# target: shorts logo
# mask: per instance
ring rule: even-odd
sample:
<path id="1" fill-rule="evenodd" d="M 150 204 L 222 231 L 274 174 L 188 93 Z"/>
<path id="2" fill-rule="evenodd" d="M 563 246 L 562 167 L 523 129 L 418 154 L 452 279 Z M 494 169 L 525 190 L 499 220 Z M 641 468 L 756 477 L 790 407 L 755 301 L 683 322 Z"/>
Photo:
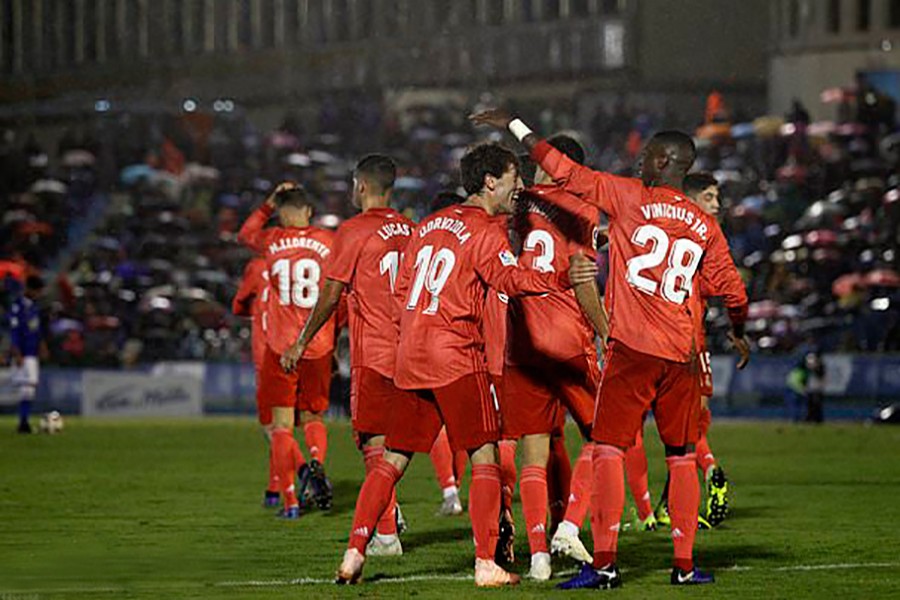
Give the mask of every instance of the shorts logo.
<path id="1" fill-rule="evenodd" d="M 508 250 L 502 250 L 498 256 L 502 265 L 506 267 L 515 266 L 517 265 L 517 260 L 515 256 Z"/>
<path id="2" fill-rule="evenodd" d="M 358 529 L 354 530 L 353 535 L 360 537 L 367 538 L 369 537 L 369 532 L 368 528 L 364 526 L 365 527 L 356 528 Z"/>

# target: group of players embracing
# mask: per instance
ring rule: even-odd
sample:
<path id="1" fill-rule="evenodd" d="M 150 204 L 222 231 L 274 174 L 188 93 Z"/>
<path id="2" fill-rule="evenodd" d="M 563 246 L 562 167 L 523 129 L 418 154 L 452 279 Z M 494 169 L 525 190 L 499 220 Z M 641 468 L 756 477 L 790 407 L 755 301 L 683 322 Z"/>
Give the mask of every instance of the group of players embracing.
<path id="1" fill-rule="evenodd" d="M 283 183 L 243 227 L 239 238 L 260 254 L 268 279 L 261 328 L 265 340 L 257 363 L 260 410 L 271 407 L 272 492 L 282 496 L 287 517 L 300 508 L 293 477 L 298 468 L 324 506 L 331 497 L 321 464 L 321 381 L 329 371 L 337 318 L 345 297 L 351 348 L 351 416 L 367 474 L 358 496 L 347 549 L 337 572 L 337 583 L 359 582 L 369 548 L 398 554 L 395 489 L 414 453 L 432 453 L 443 442 L 472 463 L 468 502 L 475 548 L 475 585 L 483 588 L 517 584 L 519 577 L 505 569 L 512 558 L 511 490 L 515 482 L 515 443 L 522 445 L 520 491 L 531 554 L 529 577 L 542 581 L 551 578 L 550 550 L 584 561 L 581 571 L 558 588 L 615 588 L 623 582 L 616 562 L 627 471 L 641 529 L 654 529 L 660 520 L 670 525 L 674 546 L 673 585 L 709 583 L 714 579 L 692 563 L 697 524 L 717 523 L 725 516 L 727 483 L 705 442 L 711 381 L 703 324 L 706 298 L 721 297 L 732 324 L 730 337 L 744 367 L 750 355 L 744 332 L 748 297 L 714 213 L 718 210 L 716 181 L 705 174 L 688 174 L 696 156 L 692 138 L 675 130 L 655 134 L 643 149 L 633 179 L 585 168 L 583 149 L 569 136 L 540 139 L 523 122 L 498 108 L 471 116 L 473 123 L 513 133 L 537 166 L 533 185 L 525 189 L 519 157 L 498 143 L 474 145 L 461 159 L 460 175 L 467 198 L 443 196 L 442 205 L 416 225 L 389 206 L 396 168 L 389 156 L 369 155 L 354 170 L 353 201 L 363 212 L 341 224 L 335 234 L 309 225 L 312 201 L 300 186 Z M 668 469 L 667 500 L 653 515 L 642 438 L 644 420 L 651 410 L 665 449 Z M 567 413 L 586 442 L 572 470 L 560 440 Z M 596 248 L 604 237 L 609 243 L 609 274 L 602 299 L 597 286 Z M 291 430 L 298 409 L 313 459 L 307 469 Z M 577 533 L 590 508 L 594 555 L 587 552 Z M 554 520 L 549 548 L 547 520 L 551 491 L 564 505 Z M 702 517 L 698 464 L 710 483 L 706 514 Z M 276 210 L 282 226 L 263 227 Z M 597 338 L 602 352 L 602 369 L 598 368 Z M 566 483 L 548 487 L 548 464 L 552 480 Z"/>

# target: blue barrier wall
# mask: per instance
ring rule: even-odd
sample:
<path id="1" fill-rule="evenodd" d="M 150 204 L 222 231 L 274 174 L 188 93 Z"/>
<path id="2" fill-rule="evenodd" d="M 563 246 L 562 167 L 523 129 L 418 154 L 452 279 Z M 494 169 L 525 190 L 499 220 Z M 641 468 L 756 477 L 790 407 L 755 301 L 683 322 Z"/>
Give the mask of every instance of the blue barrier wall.
<path id="1" fill-rule="evenodd" d="M 826 418 L 866 418 L 878 407 L 900 400 L 900 355 L 837 355 L 824 355 L 827 371 L 826 398 Z M 715 391 L 711 405 L 714 413 L 721 416 L 784 417 L 783 401 L 787 374 L 796 363 L 796 358 L 756 356 L 744 371 L 736 371 L 734 357 L 717 355 L 713 360 Z M 162 376 L 173 373 L 195 375 L 203 380 L 204 412 L 211 413 L 252 414 L 255 410 L 255 380 L 253 366 L 246 364 L 187 363 L 162 363 L 147 366 L 140 370 Z M 42 369 L 36 411 L 56 409 L 71 414 L 80 413 L 83 370 L 47 367 Z M 346 416 L 349 402 L 348 382 L 336 376 L 332 388 L 332 416 Z"/>

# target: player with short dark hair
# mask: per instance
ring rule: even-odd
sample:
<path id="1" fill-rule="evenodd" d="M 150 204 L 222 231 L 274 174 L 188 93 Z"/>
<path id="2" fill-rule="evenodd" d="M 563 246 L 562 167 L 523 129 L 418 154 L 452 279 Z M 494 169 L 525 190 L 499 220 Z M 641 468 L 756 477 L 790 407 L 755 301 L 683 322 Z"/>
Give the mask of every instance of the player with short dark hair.
<path id="1" fill-rule="evenodd" d="M 355 583 L 362 575 L 366 546 L 374 525 L 415 452 L 428 452 L 444 424 L 453 450 L 468 450 L 472 465 L 469 507 L 476 550 L 475 585 L 483 588 L 515 584 L 519 579 L 494 563 L 500 505 L 500 476 L 497 455 L 499 417 L 487 370 L 482 331 L 485 298 L 491 288 L 511 296 L 552 292 L 568 285 L 567 273 L 539 273 L 519 267 L 510 249 L 506 233 L 492 217 L 512 210 L 514 198 L 522 189 L 516 156 L 498 144 L 484 144 L 471 149 L 461 160 L 462 179 L 469 198 L 463 203 L 435 213 L 420 223 L 406 249 L 397 281 L 396 297 L 399 302 L 399 341 L 394 378 L 399 387 L 416 392 L 393 403 L 384 457 L 368 476 L 360 491 L 347 550 L 338 572 L 337 583 Z"/>
<path id="2" fill-rule="evenodd" d="M 302 330 L 282 359 L 283 368 L 292 370 L 318 332 L 333 317 L 342 294 L 347 294 L 351 358 L 351 421 L 358 445 L 363 455 L 367 474 L 371 472 L 383 454 L 391 403 L 408 392 L 397 388 L 393 382 L 396 341 L 393 324 L 393 292 L 401 257 L 414 228 L 414 223 L 390 207 L 396 169 L 395 161 L 386 155 L 372 154 L 361 159 L 354 168 L 352 203 L 363 212 L 343 222 L 337 230 L 333 253 L 326 266 L 326 277 L 322 292 Z M 396 500 L 395 494 L 380 517 L 368 550 L 373 555 L 401 555 L 402 551 L 395 520 Z"/>
<path id="3" fill-rule="evenodd" d="M 693 545 L 697 524 L 700 491 L 695 469 L 694 445 L 697 441 L 699 410 L 699 381 L 696 375 L 695 315 L 700 294 L 700 278 L 708 282 L 710 295 L 722 295 L 733 325 L 731 337 L 742 358 L 738 365 L 742 369 L 749 358 L 749 345 L 744 335 L 748 297 L 717 221 L 691 204 L 681 188 L 696 155 L 691 137 L 671 130 L 653 136 L 641 153 L 638 178 L 626 178 L 598 172 L 577 164 L 534 134 L 521 120 L 512 118 L 506 111 L 495 109 L 472 116 L 473 122 L 509 130 L 528 148 L 535 161 L 563 188 L 607 213 L 610 223 L 610 275 L 605 299 L 610 319 L 609 341 L 591 437 L 596 442 L 593 457 L 595 495 L 592 504 L 592 531 L 594 539 L 594 561 L 561 588 L 610 588 L 622 585 L 616 562 L 619 524 L 624 506 L 624 450 L 633 444 L 644 414 L 652 405 L 671 476 L 671 508 L 674 563 L 670 578 L 673 586 L 713 582 L 713 576 L 694 568 Z M 573 283 L 594 278 L 597 270 L 573 265 L 570 271 Z"/>
<path id="4" fill-rule="evenodd" d="M 327 438 L 322 418 L 328 407 L 335 334 L 335 320 L 331 319 L 310 344 L 306 356 L 296 371 L 286 372 L 280 364 L 281 357 L 288 351 L 320 295 L 323 267 L 333 249 L 333 233 L 310 225 L 314 204 L 305 189 L 290 181 L 279 185 L 261 206 L 250 215 L 238 233 L 238 240 L 265 258 L 268 273 L 269 287 L 265 316 L 266 343 L 257 390 L 259 403 L 272 409 L 272 454 L 284 502 L 281 516 L 294 519 L 301 515 L 294 475 L 300 471 L 301 494 L 309 483 L 318 506 L 326 510 L 331 504 L 331 488 L 324 471 Z M 302 424 L 316 423 L 306 441 L 312 459 L 307 465 L 294 437 L 295 408 L 299 410 Z M 265 228 L 266 221 L 277 212 L 281 226 Z"/>

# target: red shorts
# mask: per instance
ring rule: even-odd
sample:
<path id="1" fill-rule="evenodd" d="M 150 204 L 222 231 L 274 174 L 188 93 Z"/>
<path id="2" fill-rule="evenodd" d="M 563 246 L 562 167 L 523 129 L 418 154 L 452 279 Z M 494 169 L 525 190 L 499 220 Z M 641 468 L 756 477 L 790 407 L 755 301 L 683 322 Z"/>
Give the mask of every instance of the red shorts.
<path id="1" fill-rule="evenodd" d="M 614 340 L 610 345 L 605 359 L 592 435 L 594 441 L 624 448 L 632 446 L 642 425 L 645 412 L 652 408 L 660 437 L 665 445 L 679 447 L 694 443 L 698 440 L 700 403 L 698 368 L 690 363 L 677 363 L 633 350 Z"/>
<path id="2" fill-rule="evenodd" d="M 455 451 L 476 449 L 487 443 L 499 441 L 499 406 L 488 373 L 480 372 L 464 376 L 449 385 L 431 390 L 423 390 L 397 398 L 392 405 L 385 446 L 396 451 L 427 453 L 432 449 L 435 440 L 442 426 L 446 425 L 450 446 Z"/>
<path id="3" fill-rule="evenodd" d="M 711 362 L 711 357 L 709 352 L 704 350 L 699 353 L 700 373 L 700 396 L 708 398 L 713 396 L 713 384 Z"/>
<path id="4" fill-rule="evenodd" d="M 363 367 L 354 367 L 351 372 L 350 407 L 353 432 L 374 435 L 384 435 L 388 430 L 391 414 L 391 407 L 402 396 L 413 396 L 412 392 L 397 388 L 391 379 L 386 377 L 374 369 Z"/>
<path id="5" fill-rule="evenodd" d="M 261 416 L 264 410 L 270 411 L 274 407 L 281 407 L 313 412 L 324 412 L 328 409 L 331 378 L 332 356 L 328 355 L 316 359 L 300 360 L 292 373 L 286 373 L 279 363 L 280 357 L 267 346 L 257 380 L 257 403 Z"/>
<path id="6" fill-rule="evenodd" d="M 507 366 L 504 376 L 504 388 L 501 398 L 502 430 L 505 439 L 518 439 L 524 435 L 539 434 L 548 434 L 558 430 L 560 423 L 565 424 L 565 409 L 569 411 L 576 423 L 584 430 L 589 430 L 593 419 L 599 376 L 596 360 L 590 356 L 584 355 L 562 363 L 553 362 L 545 366 Z"/>

